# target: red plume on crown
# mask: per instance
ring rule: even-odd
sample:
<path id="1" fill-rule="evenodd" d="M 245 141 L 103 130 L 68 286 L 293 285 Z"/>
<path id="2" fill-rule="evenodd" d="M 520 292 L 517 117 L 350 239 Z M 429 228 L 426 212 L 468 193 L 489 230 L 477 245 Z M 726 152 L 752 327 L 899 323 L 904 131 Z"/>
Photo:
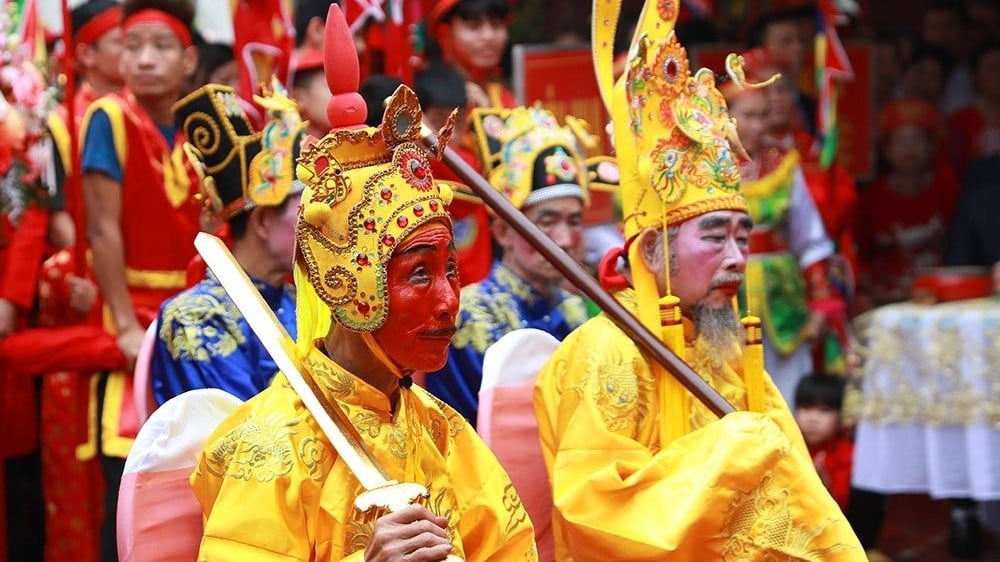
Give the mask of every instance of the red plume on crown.
<path id="1" fill-rule="evenodd" d="M 363 98 L 357 91 L 359 86 L 359 63 L 352 34 L 342 11 L 338 4 L 332 3 L 329 8 L 325 31 L 324 60 L 324 70 L 328 86 L 333 95 L 328 104 L 327 113 L 332 129 L 345 128 L 352 128 L 364 126 L 367 115 L 367 108 Z"/>

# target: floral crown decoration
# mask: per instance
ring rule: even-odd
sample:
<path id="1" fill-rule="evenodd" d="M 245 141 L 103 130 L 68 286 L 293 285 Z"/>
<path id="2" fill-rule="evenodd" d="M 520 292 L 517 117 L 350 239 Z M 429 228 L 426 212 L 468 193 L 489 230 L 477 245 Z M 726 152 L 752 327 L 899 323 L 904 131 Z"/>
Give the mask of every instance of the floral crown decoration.
<path id="1" fill-rule="evenodd" d="M 576 197 L 587 203 L 589 199 L 588 190 L 593 188 L 612 190 L 617 186 L 617 167 L 613 159 L 605 156 L 586 157 L 587 151 L 594 149 L 594 140 L 585 122 L 569 116 L 566 125 L 560 125 L 554 114 L 537 105 L 530 107 L 519 107 L 511 109 L 479 108 L 473 110 L 470 119 L 477 151 L 483 170 L 491 185 L 505 195 L 515 207 L 522 208 L 555 198 Z"/>

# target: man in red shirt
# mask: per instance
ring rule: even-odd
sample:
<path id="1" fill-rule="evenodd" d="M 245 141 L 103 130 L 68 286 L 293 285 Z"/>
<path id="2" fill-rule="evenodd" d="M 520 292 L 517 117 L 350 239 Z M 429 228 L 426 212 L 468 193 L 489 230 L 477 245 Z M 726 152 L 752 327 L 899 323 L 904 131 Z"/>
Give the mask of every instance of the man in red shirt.
<path id="1" fill-rule="evenodd" d="M 182 151 L 182 135 L 174 123 L 173 106 L 197 64 L 197 48 L 192 44 L 191 29 L 194 9 L 184 0 L 128 0 L 123 4 L 121 72 L 126 87 L 93 102 L 83 122 L 82 180 L 88 232 L 96 277 L 105 305 L 106 328 L 116 335 L 119 348 L 132 365 L 147 326 L 153 320 L 162 301 L 185 288 L 185 270 L 194 253 L 193 240 L 199 229 L 198 178 Z M 102 539 L 102 559 L 116 559 L 115 518 L 118 483 L 136 428 L 135 416 L 121 416 L 130 399 L 131 378 L 126 372 L 100 376 L 91 404 L 97 415 L 86 446 L 77 452 L 85 459 L 99 452 L 107 486 L 106 517 Z"/>

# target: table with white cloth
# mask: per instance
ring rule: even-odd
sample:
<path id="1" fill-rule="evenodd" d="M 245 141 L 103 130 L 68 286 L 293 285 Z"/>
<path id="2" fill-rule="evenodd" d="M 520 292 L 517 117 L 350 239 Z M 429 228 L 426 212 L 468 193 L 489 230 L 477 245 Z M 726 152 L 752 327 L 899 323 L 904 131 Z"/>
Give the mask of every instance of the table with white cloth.
<path id="1" fill-rule="evenodd" d="M 1000 500 L 1000 299 L 989 298 L 930 305 L 903 303 L 885 306 L 873 312 L 867 332 L 868 354 L 863 370 L 852 483 L 855 487 L 887 494 L 906 493 L 925 493 L 935 498 L 970 498 L 981 501 Z"/>

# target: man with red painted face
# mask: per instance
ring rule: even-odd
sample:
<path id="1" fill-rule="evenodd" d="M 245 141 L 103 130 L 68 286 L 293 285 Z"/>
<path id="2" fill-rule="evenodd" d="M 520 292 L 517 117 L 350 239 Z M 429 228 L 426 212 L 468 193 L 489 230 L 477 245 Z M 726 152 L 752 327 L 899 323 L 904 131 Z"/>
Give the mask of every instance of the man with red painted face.
<path id="1" fill-rule="evenodd" d="M 206 523 L 198 559 L 217 561 L 398 560 L 437 562 L 452 554 L 468 561 L 535 560 L 534 531 L 508 476 L 462 416 L 411 382 L 414 374 L 439 369 L 445 362 L 458 308 L 459 287 L 453 233 L 447 209 L 452 191 L 432 178 L 427 153 L 418 140 L 422 115 L 415 94 L 402 85 L 390 99 L 380 127 L 364 127 L 365 102 L 357 93 L 357 65 L 348 28 L 338 7 L 332 7 L 327 20 L 326 58 L 328 83 L 334 95 L 328 111 L 334 129 L 327 136 L 304 147 L 297 174 L 306 185 L 296 232 L 297 348 L 303 375 L 326 408 L 339 408 L 357 429 L 363 442 L 391 479 L 424 485 L 429 491 L 428 501 L 389 514 L 361 514 L 353 502 L 364 489 L 328 441 L 283 374 L 278 374 L 268 388 L 235 411 L 211 436 L 192 476 L 192 486 L 202 506 Z"/>
<path id="2" fill-rule="evenodd" d="M 509 23 L 507 19 L 509 10 L 507 0 L 424 0 L 426 23 L 429 35 L 439 44 L 444 61 L 456 68 L 466 81 L 467 96 L 472 107 L 513 107 L 517 104 L 513 93 L 504 87 L 499 80 L 501 60 L 507 48 Z"/>

